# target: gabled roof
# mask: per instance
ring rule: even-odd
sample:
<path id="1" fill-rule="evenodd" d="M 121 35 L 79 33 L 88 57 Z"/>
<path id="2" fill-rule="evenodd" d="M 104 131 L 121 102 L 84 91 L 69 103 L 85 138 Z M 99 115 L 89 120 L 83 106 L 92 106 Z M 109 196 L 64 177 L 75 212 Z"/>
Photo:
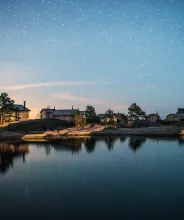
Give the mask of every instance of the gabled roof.
<path id="1" fill-rule="evenodd" d="M 70 109 L 66 109 L 64 110 L 56 110 L 53 112 L 53 116 L 72 116 L 73 115 L 73 111 L 75 110 Z"/>
<path id="2" fill-rule="evenodd" d="M 152 113 L 148 115 L 147 116 L 147 117 L 156 116 L 160 117 L 157 115 L 159 114 Z"/>
<path id="3" fill-rule="evenodd" d="M 166 117 L 171 116 L 179 118 L 182 117 L 183 118 L 184 117 L 184 113 L 177 113 L 176 114 L 172 114 L 166 115 L 168 116 Z"/>
<path id="4" fill-rule="evenodd" d="M 44 108 L 39 112 L 41 113 L 43 111 L 47 112 L 45 113 L 50 113 L 54 112 L 54 109 L 50 109 Z"/>
<path id="5" fill-rule="evenodd" d="M 57 110 L 53 109 L 44 108 L 39 112 L 42 113 L 40 112 L 45 111 L 47 113 L 52 113 L 53 116 L 69 116 L 73 115 L 73 112 L 78 109 L 61 109 Z M 85 113 L 85 111 L 80 111 L 80 112 L 83 116 Z"/>
<path id="6" fill-rule="evenodd" d="M 98 117 L 101 119 L 106 117 L 106 114 L 98 114 Z"/>
<path id="7" fill-rule="evenodd" d="M 31 111 L 31 110 L 27 108 L 22 105 L 16 104 L 14 104 L 14 108 L 15 106 L 16 110 L 21 111 Z"/>

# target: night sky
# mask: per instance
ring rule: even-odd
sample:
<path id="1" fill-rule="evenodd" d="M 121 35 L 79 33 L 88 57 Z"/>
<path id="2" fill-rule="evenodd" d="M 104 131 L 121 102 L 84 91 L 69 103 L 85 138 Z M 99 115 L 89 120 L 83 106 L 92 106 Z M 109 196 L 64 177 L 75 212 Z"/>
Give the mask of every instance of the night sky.
<path id="1" fill-rule="evenodd" d="M 129 105 L 134 102 L 140 105 L 147 113 L 154 113 L 158 111 L 161 116 L 171 113 L 175 113 L 178 107 L 184 107 L 184 0 L 62 0 L 0 0 L 0 92 L 7 92 L 14 99 L 17 104 L 22 104 L 23 100 L 27 100 L 27 107 L 32 110 L 32 118 L 42 108 L 48 106 L 59 108 L 71 108 L 72 104 L 83 111 L 88 103 L 95 106 L 98 113 L 102 113 L 110 107 L 114 110 L 126 113 Z"/>

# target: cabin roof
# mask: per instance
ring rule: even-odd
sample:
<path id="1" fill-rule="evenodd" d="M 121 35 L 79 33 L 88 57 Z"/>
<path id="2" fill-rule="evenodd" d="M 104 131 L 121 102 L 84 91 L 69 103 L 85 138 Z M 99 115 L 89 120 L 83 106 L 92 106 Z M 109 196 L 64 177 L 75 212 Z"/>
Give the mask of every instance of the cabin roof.
<path id="1" fill-rule="evenodd" d="M 24 105 L 14 104 L 14 107 L 19 111 L 32 111 L 26 107 L 22 106 Z"/>
<path id="2" fill-rule="evenodd" d="M 53 116 L 72 116 L 73 115 L 73 111 L 75 110 L 69 109 L 64 109 L 62 110 L 56 110 L 53 112 Z"/>
<path id="3" fill-rule="evenodd" d="M 171 116 L 176 117 L 181 118 L 179 117 L 184 117 L 184 113 L 177 113 L 175 114 L 170 114 L 166 117 Z"/>
<path id="4" fill-rule="evenodd" d="M 44 108 L 39 112 L 42 113 L 40 112 L 45 111 L 47 113 L 51 113 L 55 110 L 54 109 L 50 109 Z"/>
<path id="5" fill-rule="evenodd" d="M 158 117 L 158 114 L 152 113 L 148 115 L 147 116 L 147 117 L 156 116 Z"/>
<path id="6" fill-rule="evenodd" d="M 98 114 L 98 117 L 101 119 L 106 117 L 106 114 Z"/>

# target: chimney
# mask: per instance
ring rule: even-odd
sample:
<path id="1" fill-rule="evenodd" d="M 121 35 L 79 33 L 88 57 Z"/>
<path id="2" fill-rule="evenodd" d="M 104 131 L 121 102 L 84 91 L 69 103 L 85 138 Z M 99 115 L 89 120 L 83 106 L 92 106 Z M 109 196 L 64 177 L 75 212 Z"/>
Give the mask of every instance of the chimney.
<path id="1" fill-rule="evenodd" d="M 26 107 L 26 101 L 24 101 L 24 110 Z"/>
<path id="2" fill-rule="evenodd" d="M 72 111 L 73 109 L 73 104 L 72 106 Z"/>

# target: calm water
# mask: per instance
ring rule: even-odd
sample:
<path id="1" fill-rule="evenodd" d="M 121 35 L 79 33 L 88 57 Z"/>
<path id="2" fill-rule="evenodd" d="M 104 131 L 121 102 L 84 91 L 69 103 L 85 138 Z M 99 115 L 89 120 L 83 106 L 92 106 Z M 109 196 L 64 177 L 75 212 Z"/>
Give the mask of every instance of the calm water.
<path id="1" fill-rule="evenodd" d="M 0 219 L 23 219 L 27 218 L 42 219 L 147 219 L 184 219 L 184 141 L 177 139 L 158 139 L 130 138 L 115 138 L 90 139 L 73 139 L 47 143 L 24 143 L 0 142 Z"/>

